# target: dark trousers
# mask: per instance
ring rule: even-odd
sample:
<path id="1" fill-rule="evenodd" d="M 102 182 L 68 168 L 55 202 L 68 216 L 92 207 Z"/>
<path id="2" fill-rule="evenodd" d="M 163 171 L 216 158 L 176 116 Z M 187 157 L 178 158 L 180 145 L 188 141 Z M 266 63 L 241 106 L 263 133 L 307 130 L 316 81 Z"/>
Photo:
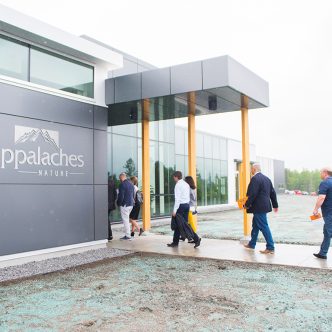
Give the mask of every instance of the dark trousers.
<path id="1" fill-rule="evenodd" d="M 112 239 L 112 231 L 111 227 L 110 214 L 111 210 L 109 208 L 108 213 L 108 238 L 109 240 Z"/>
<path id="2" fill-rule="evenodd" d="M 177 214 L 180 214 L 185 220 L 188 224 L 189 207 L 190 209 L 189 204 L 180 204 L 180 205 L 177 211 Z M 177 226 L 174 231 L 173 239 L 173 243 L 178 244 L 179 242 L 180 236 L 180 232 Z M 194 237 L 193 239 L 196 243 L 199 239 L 198 235 L 194 232 L 193 231 Z"/>

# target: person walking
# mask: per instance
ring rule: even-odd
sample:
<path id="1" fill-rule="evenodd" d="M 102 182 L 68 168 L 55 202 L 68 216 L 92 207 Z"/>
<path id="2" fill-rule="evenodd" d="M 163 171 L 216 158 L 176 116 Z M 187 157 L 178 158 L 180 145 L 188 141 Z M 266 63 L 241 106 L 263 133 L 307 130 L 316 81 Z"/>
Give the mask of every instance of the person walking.
<path id="1" fill-rule="evenodd" d="M 317 216 L 319 208 L 321 208 L 322 213 L 324 221 L 323 233 L 324 235 L 323 241 L 321 245 L 319 253 L 314 253 L 313 255 L 318 258 L 323 259 L 327 259 L 327 255 L 330 245 L 332 234 L 332 168 L 328 167 L 324 167 L 320 172 L 320 176 L 323 181 L 320 184 L 319 188 L 318 197 L 314 209 L 313 214 Z"/>
<path id="2" fill-rule="evenodd" d="M 173 179 L 176 184 L 174 190 L 175 197 L 175 201 L 173 210 L 172 215 L 174 217 L 178 214 L 182 216 L 187 224 L 188 222 L 189 205 L 190 199 L 190 188 L 188 184 L 182 178 L 182 174 L 179 170 L 173 173 Z M 169 247 L 177 247 L 179 243 L 180 235 L 180 229 L 176 226 L 174 230 L 173 242 L 166 245 Z M 201 240 L 195 232 L 193 240 L 195 244 L 194 248 L 196 248 L 201 244 Z"/>
<path id="3" fill-rule="evenodd" d="M 109 241 L 113 239 L 111 225 L 111 212 L 115 210 L 116 208 L 116 204 L 115 204 L 117 196 L 117 192 L 115 187 L 115 183 L 113 179 L 109 176 L 108 183 L 108 239 Z"/>
<path id="4" fill-rule="evenodd" d="M 196 187 L 194 179 L 190 176 L 186 176 L 185 178 L 185 182 L 187 182 L 190 188 L 190 197 L 189 208 L 190 208 L 188 217 L 190 226 L 191 226 L 194 232 L 197 232 L 197 217 L 196 219 L 197 211 L 197 194 Z M 189 241 L 188 239 L 188 243 L 194 243 L 194 240 Z M 192 221 L 193 225 L 190 224 L 190 218 Z"/>
<path id="5" fill-rule="evenodd" d="M 131 237 L 134 237 L 136 228 L 139 233 L 139 236 L 141 236 L 143 232 L 143 230 L 138 224 L 138 220 L 141 204 L 140 200 L 138 198 L 139 189 L 138 186 L 138 180 L 136 176 L 132 176 L 130 179 L 134 187 L 134 206 L 129 216 L 131 225 L 132 225 L 131 233 Z"/>
<path id="6" fill-rule="evenodd" d="M 117 204 L 120 208 L 121 217 L 124 227 L 124 231 L 125 235 L 119 240 L 131 240 L 131 235 L 130 231 L 129 218 L 130 212 L 132 211 L 134 203 L 134 187 L 132 183 L 127 179 L 127 177 L 125 173 L 120 173 L 119 178 L 121 182 L 119 187 L 119 191 L 118 195 Z"/>
<path id="7" fill-rule="evenodd" d="M 273 254 L 275 250 L 274 243 L 267 219 L 267 213 L 272 212 L 271 201 L 275 213 L 278 211 L 278 205 L 276 193 L 273 187 L 271 180 L 266 176 L 261 173 L 261 168 L 259 163 L 253 164 L 251 169 L 252 177 L 248 187 L 247 194 L 248 198 L 244 206 L 248 213 L 253 213 L 253 218 L 251 235 L 251 239 L 248 244 L 244 245 L 247 249 L 255 249 L 259 231 L 261 231 L 266 241 L 266 249 L 259 251 L 263 254 Z"/>

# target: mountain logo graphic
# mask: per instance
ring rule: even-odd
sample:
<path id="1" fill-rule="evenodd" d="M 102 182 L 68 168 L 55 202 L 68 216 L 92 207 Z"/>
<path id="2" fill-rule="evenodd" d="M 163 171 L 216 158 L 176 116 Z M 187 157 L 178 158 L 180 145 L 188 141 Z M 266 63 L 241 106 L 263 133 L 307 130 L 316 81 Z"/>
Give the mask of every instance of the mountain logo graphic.
<path id="1" fill-rule="evenodd" d="M 50 130 L 20 126 L 15 125 L 15 145 L 27 142 L 40 142 L 41 140 L 49 144 L 55 148 L 56 150 L 60 150 L 59 141 L 59 132 Z"/>

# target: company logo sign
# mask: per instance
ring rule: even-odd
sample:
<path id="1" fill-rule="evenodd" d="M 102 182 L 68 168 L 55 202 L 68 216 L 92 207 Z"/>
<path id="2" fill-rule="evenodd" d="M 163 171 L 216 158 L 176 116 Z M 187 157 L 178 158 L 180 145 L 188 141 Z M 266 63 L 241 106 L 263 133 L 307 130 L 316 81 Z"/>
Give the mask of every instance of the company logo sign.
<path id="1" fill-rule="evenodd" d="M 15 129 L 14 148 L 1 148 L 0 168 L 5 169 L 10 167 L 20 173 L 26 173 L 35 174 L 39 176 L 56 176 L 67 177 L 70 175 L 76 175 L 85 174 L 80 171 L 85 166 L 84 155 L 66 154 L 60 146 L 59 132 L 51 130 L 15 125 Z"/>

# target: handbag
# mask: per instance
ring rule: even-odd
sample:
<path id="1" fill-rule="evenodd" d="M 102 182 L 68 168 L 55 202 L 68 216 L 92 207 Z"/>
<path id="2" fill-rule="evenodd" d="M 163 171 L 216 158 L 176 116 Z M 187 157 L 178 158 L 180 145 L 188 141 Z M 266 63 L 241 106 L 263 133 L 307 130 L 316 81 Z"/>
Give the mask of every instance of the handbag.
<path id="1" fill-rule="evenodd" d="M 174 231 L 176 229 L 177 225 L 175 217 L 172 216 L 171 221 L 171 230 Z"/>
<path id="2" fill-rule="evenodd" d="M 188 218 L 188 222 L 194 232 L 197 233 L 197 211 L 195 210 L 194 212 L 190 211 L 189 212 Z"/>

